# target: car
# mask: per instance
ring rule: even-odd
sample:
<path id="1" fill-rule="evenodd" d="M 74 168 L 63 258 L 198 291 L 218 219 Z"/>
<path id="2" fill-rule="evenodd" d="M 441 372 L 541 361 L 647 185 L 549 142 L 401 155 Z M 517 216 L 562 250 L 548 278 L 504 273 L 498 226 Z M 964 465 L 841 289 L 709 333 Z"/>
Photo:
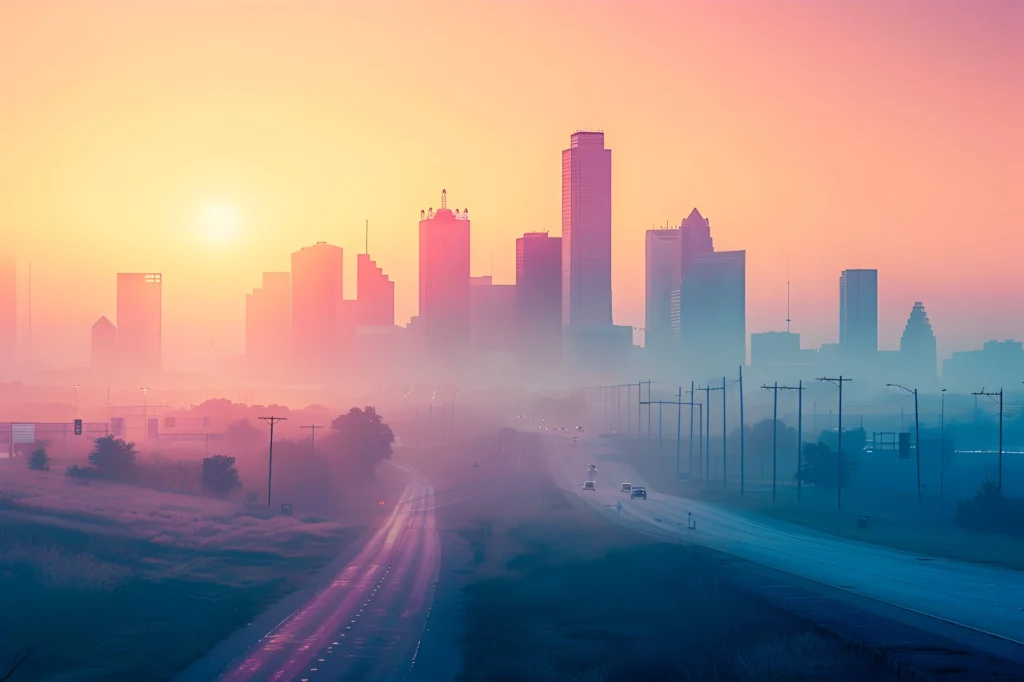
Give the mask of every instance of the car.
<path id="1" fill-rule="evenodd" d="M 638 487 L 632 487 L 630 494 L 630 499 L 647 499 L 647 495 L 646 491 L 644 487 L 636 486 Z"/>
<path id="2" fill-rule="evenodd" d="M 572 441 L 574 445 L 575 443 L 577 446 L 579 442 L 579 438 L 577 437 L 573 437 Z"/>
<path id="3" fill-rule="evenodd" d="M 621 484 L 620 488 L 620 492 L 627 493 L 631 493 L 632 487 L 631 483 L 625 482 Z"/>
<path id="4" fill-rule="evenodd" d="M 594 481 L 586 481 L 583 485 L 583 491 L 595 491 L 596 489 Z"/>
<path id="5" fill-rule="evenodd" d="M 577 426 L 576 429 L 577 432 L 583 432 L 584 430 L 582 426 Z"/>

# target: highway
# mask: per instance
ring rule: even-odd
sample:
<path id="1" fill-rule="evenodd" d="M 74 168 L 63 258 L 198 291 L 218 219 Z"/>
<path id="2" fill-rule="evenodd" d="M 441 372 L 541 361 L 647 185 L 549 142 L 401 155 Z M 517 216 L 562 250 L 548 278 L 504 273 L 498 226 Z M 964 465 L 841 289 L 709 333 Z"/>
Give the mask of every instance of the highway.
<path id="1" fill-rule="evenodd" d="M 582 438 L 576 447 L 563 437 L 547 437 L 545 451 L 550 471 L 561 488 L 573 491 L 607 517 L 636 530 L 698 543 L 753 562 L 1019 644 L 1024 642 L 1024 573 L 1016 571 L 912 554 L 874 545 L 847 540 L 756 515 L 727 510 L 714 505 L 648 491 L 648 500 L 633 500 L 619 491 L 622 482 L 647 485 L 629 465 L 618 461 L 603 460 L 596 452 L 607 453 L 611 442 L 595 438 Z M 582 485 L 590 462 L 598 465 L 596 491 L 583 491 Z M 688 523 L 692 520 L 697 528 L 690 530 Z"/>
<path id="2" fill-rule="evenodd" d="M 176 679 L 182 682 L 198 682 L 216 679 L 225 682 L 315 682 L 319 680 L 404 680 L 413 671 L 429 612 L 441 560 L 440 543 L 436 527 L 434 491 L 429 482 L 415 471 L 394 463 L 409 473 L 410 481 L 390 515 L 360 550 L 318 590 L 270 628 L 265 617 L 233 635 L 231 639 Z"/>

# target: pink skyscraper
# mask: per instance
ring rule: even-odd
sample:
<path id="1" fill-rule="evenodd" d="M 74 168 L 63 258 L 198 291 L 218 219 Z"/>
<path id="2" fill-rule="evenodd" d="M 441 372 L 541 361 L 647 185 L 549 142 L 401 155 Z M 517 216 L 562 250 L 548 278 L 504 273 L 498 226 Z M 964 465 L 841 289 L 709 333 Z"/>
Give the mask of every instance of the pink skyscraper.
<path id="1" fill-rule="evenodd" d="M 395 313 L 395 284 L 382 270 L 367 253 L 357 255 L 357 277 L 358 327 L 389 327 L 394 325 Z"/>
<path id="2" fill-rule="evenodd" d="M 150 378 L 160 371 L 162 348 L 162 276 L 158 273 L 117 273 L 117 340 L 118 366 L 132 378 Z"/>
<path id="3" fill-rule="evenodd" d="M 604 148 L 604 134 L 599 132 L 577 132 L 572 135 L 570 148 L 562 152 L 562 326 L 579 329 L 611 328 L 612 322 L 611 247 L 611 150 Z"/>
<path id="4" fill-rule="evenodd" d="M 562 240 L 542 232 L 525 233 L 516 242 L 516 282 L 518 342 L 518 349 L 524 368 L 546 370 L 561 359 L 562 319 L 561 295 L 562 291 L 561 270 Z"/>
<path id="5" fill-rule="evenodd" d="M 303 248 L 291 255 L 291 340 L 293 357 L 300 372 L 306 377 L 335 367 L 340 354 L 338 346 L 338 321 L 343 299 L 343 248 L 320 242 L 315 245 Z"/>
<path id="6" fill-rule="evenodd" d="M 470 261 L 470 222 L 467 211 L 448 210 L 446 192 L 442 191 L 441 209 L 422 212 L 419 224 L 419 313 L 424 325 L 424 340 L 427 350 L 435 357 L 444 356 L 450 359 L 465 359 L 465 352 L 469 350 L 471 334 Z"/>

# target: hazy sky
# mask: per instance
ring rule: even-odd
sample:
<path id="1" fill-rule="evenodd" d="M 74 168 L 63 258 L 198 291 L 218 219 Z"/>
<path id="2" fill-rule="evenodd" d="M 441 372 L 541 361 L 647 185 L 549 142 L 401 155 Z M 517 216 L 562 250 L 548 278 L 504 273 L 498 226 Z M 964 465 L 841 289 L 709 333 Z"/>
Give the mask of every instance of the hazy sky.
<path id="1" fill-rule="evenodd" d="M 362 250 L 364 220 L 370 220 L 370 251 L 395 280 L 400 323 L 416 312 L 417 223 L 420 209 L 439 206 L 441 189 L 473 219 L 473 271 L 502 281 L 514 279 L 514 239 L 524 231 L 560 229 L 560 153 L 575 129 L 602 129 L 613 152 L 614 307 L 617 323 L 643 325 L 643 231 L 699 209 L 710 219 L 717 247 L 748 249 L 748 330 L 784 329 L 787 259 L 790 264 L 794 327 L 810 346 L 837 338 L 838 276 L 843 268 L 879 267 L 882 347 L 895 347 L 914 300 L 923 300 L 938 333 L 941 354 L 998 336 L 1024 339 L 1022 241 L 1024 203 L 1024 3 L 1012 1 L 630 1 L 538 0 L 475 1 L 86 0 L 0 2 L 0 245 L 33 264 L 35 353 L 55 363 L 87 361 L 89 326 L 100 314 L 115 318 L 115 271 L 164 272 L 165 365 L 211 364 L 243 348 L 244 297 L 265 270 L 288 269 L 290 251 L 323 239 L 346 247 L 346 297 L 354 297 L 355 254 Z M 203 217 L 220 205 L 217 215 L 237 214 L 237 232 L 212 240 Z"/>

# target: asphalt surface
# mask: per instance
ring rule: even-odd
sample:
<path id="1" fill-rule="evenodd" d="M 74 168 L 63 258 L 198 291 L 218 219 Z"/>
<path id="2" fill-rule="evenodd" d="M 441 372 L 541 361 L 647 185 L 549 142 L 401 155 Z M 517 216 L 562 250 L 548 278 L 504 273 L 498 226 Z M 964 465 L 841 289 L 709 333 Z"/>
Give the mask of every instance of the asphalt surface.
<path id="1" fill-rule="evenodd" d="M 592 437 L 580 438 L 579 445 L 572 445 L 567 438 L 548 437 L 546 451 L 550 471 L 560 487 L 575 492 L 608 518 L 643 532 L 685 539 L 753 562 L 1005 640 L 1018 645 L 1024 641 L 1024 572 L 917 555 L 819 533 L 794 525 L 683 498 L 648 491 L 648 500 L 633 500 L 619 490 L 622 482 L 647 485 L 626 462 L 602 460 L 596 453 L 610 453 L 611 442 Z M 581 486 L 587 478 L 587 465 L 597 463 L 596 491 L 584 491 Z"/>
<path id="2" fill-rule="evenodd" d="M 420 473 L 394 463 L 406 471 L 410 481 L 392 512 L 359 550 L 315 593 L 304 597 L 301 604 L 269 628 L 265 618 L 234 634 L 231 639 L 178 678 L 180 682 L 219 680 L 226 682 L 314 682 L 318 680 L 375 681 L 405 680 L 415 671 L 421 640 L 430 610 L 441 561 L 441 548 L 436 525 L 433 487 Z"/>

